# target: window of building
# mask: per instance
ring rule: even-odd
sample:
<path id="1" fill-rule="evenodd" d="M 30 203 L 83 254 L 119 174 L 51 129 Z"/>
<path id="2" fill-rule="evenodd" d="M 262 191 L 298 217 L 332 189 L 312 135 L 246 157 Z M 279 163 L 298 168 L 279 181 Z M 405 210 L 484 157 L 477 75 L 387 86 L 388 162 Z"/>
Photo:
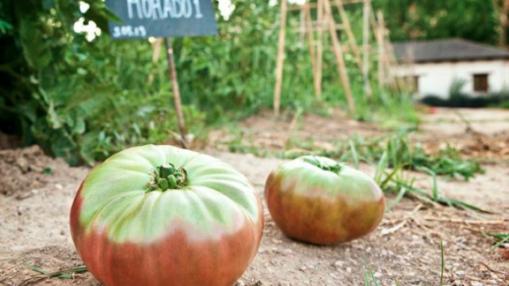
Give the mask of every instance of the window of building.
<path id="1" fill-rule="evenodd" d="M 481 92 L 485 93 L 488 92 L 489 88 L 488 79 L 488 74 L 474 74 L 473 77 L 473 86 L 474 92 Z"/>

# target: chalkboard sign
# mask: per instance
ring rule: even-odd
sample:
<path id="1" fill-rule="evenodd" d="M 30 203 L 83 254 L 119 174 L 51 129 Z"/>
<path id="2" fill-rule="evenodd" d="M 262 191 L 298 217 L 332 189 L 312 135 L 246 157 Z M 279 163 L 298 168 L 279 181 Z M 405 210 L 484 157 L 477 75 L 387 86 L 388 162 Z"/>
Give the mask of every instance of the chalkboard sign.
<path id="1" fill-rule="evenodd" d="M 205 35 L 213 35 L 217 34 L 217 30 L 214 11 L 211 0 L 106 0 L 107 7 L 111 10 L 122 20 L 120 23 L 110 21 L 109 25 L 111 36 L 116 39 L 131 38 L 164 37 L 192 36 Z"/>

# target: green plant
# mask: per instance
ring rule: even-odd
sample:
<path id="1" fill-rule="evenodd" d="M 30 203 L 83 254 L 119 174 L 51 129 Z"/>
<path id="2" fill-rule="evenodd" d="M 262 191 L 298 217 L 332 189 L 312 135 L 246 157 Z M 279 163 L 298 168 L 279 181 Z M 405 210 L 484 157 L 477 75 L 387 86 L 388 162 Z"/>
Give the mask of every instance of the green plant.
<path id="1" fill-rule="evenodd" d="M 494 246 L 495 247 L 499 247 L 507 243 L 509 243 L 509 233 L 488 233 L 487 235 L 495 239 Z"/>
<path id="2" fill-rule="evenodd" d="M 82 0 L 91 7 L 85 12 L 79 12 L 79 1 L 9 1 L 0 4 L 0 39 L 4 53 L 0 57 L 0 122 L 4 131 L 21 134 L 25 144 L 40 143 L 48 153 L 64 158 L 72 164 L 86 163 L 91 164 L 129 145 L 166 141 L 169 133 L 176 129 L 171 102 L 165 62 L 159 55 L 146 41 L 112 41 L 107 35 L 107 21 L 116 19 L 101 0 Z M 193 133 L 204 131 L 204 126 L 240 118 L 272 105 L 275 57 L 278 25 L 276 21 L 279 10 L 260 0 L 250 1 L 243 0 L 235 2 L 236 10 L 228 22 L 218 19 L 219 33 L 218 37 L 182 38 L 175 41 L 176 61 L 183 101 L 186 107 L 186 119 Z M 300 34 L 291 28 L 288 32 L 287 58 L 283 86 L 282 107 L 322 114 L 337 106 L 344 106 L 345 102 L 342 89 L 337 79 L 332 51 L 324 51 L 323 97 L 318 101 L 313 95 L 312 72 L 307 46 L 300 40 Z M 386 116 L 392 122 L 415 121 L 415 114 L 410 97 L 379 90 L 373 79 L 374 97 L 368 100 L 362 96 L 362 76 L 352 57 L 347 55 L 346 59 L 359 112 L 355 117 L 365 120 L 377 120 Z M 86 23 L 93 20 L 103 32 L 90 43 L 84 35 L 74 32 L 72 26 L 81 19 Z M 291 15 L 288 25 L 297 25 L 301 18 Z"/>
<path id="3" fill-rule="evenodd" d="M 369 176 L 346 165 L 324 157 L 312 156 L 305 156 L 283 163 L 271 172 L 265 184 L 265 196 L 268 208 L 273 219 L 285 234 L 292 238 L 299 240 L 316 244 L 334 244 L 352 240 L 367 234 L 376 228 L 384 216 L 385 199 L 381 190 Z"/>
<path id="4" fill-rule="evenodd" d="M 12 25 L 9 23 L 1 19 L 0 20 L 0 34 L 4 34 L 11 30 L 12 30 Z"/>
<path id="5" fill-rule="evenodd" d="M 465 160 L 461 158 L 458 151 L 449 145 L 444 149 L 440 150 L 436 155 L 430 156 L 418 145 L 411 147 L 408 138 L 403 135 L 398 135 L 388 139 L 385 149 L 388 154 L 388 161 L 389 167 L 395 168 L 399 167 L 412 170 L 430 172 L 436 175 L 447 175 L 453 177 L 460 176 L 467 180 L 474 176 L 477 173 L 482 173 L 483 171 L 478 162 L 470 160 Z"/>
<path id="6" fill-rule="evenodd" d="M 82 265 L 78 266 L 52 272 L 49 272 L 37 266 L 32 266 L 32 270 L 44 276 L 44 278 L 49 278 L 68 279 L 72 279 L 75 274 L 83 273 L 87 271 L 87 270 L 86 266 Z"/>
<path id="7" fill-rule="evenodd" d="M 410 197 L 431 205 L 437 203 L 441 205 L 452 207 L 465 210 L 472 210 L 485 213 L 490 213 L 490 212 L 474 205 L 463 201 L 447 197 L 440 194 L 435 173 L 429 173 L 432 177 L 432 188 L 430 193 L 420 188 L 414 186 L 414 179 L 405 177 L 401 166 L 395 168 L 390 171 L 387 171 L 389 166 L 389 157 L 387 152 L 384 152 L 378 164 L 375 176 L 375 180 L 379 185 L 382 190 L 386 193 L 391 193 L 396 194 L 396 198 L 393 203 L 393 205 L 399 202 L 404 197 Z"/>
<path id="8" fill-rule="evenodd" d="M 462 79 L 455 79 L 452 83 L 449 89 L 449 98 L 453 100 L 459 98 L 460 98 L 464 95 L 462 91 L 467 82 L 466 80 Z"/>
<path id="9" fill-rule="evenodd" d="M 375 273 L 372 271 L 365 271 L 364 274 L 364 285 L 367 286 L 381 286 L 382 284 L 380 280 L 376 277 L 375 278 Z"/>
<path id="10" fill-rule="evenodd" d="M 425 39 L 454 38 L 463 38 L 485 43 L 496 44 L 499 26 L 498 20 L 500 16 L 496 6 L 496 1 L 473 0 L 465 1 L 447 1 L 443 2 L 431 1 L 405 0 L 394 1 L 392 0 L 373 0 L 374 9 L 380 9 L 384 12 L 386 24 L 391 32 L 391 40 L 398 41 Z"/>
<path id="11" fill-rule="evenodd" d="M 446 175 L 452 177 L 461 177 L 466 180 L 470 179 L 477 174 L 483 172 L 483 170 L 478 162 L 462 158 L 458 150 L 450 146 L 440 150 L 434 155 L 426 153 L 422 147 L 411 143 L 406 132 L 386 137 L 368 139 L 356 136 L 344 141 L 336 143 L 333 150 L 327 150 L 315 149 L 312 142 L 297 140 L 292 141 L 288 151 L 284 151 L 278 155 L 284 158 L 294 158 L 306 154 L 321 155 L 337 159 L 341 161 L 350 162 L 356 165 L 360 162 L 375 163 L 381 159 L 383 154 L 386 154 L 387 167 L 395 169 L 403 169 L 435 174 L 436 175 Z"/>
<path id="12" fill-rule="evenodd" d="M 114 155 L 91 171 L 81 184 L 71 209 L 70 224 L 72 237 L 79 254 L 90 272 L 101 282 L 109 286 L 168 285 L 178 281 L 179 285 L 231 285 L 240 277 L 256 254 L 262 236 L 263 220 L 262 207 L 253 187 L 244 176 L 230 166 L 212 157 L 166 145 L 145 145 L 124 150 Z"/>

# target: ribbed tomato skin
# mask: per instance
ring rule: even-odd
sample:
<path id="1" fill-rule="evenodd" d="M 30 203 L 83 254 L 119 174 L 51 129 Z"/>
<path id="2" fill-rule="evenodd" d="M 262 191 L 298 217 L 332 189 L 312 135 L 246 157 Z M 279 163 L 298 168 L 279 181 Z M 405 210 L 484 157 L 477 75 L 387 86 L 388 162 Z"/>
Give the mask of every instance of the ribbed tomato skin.
<path id="1" fill-rule="evenodd" d="M 281 230 L 288 236 L 297 240 L 322 245 L 326 245 L 346 242 L 363 236 L 375 229 L 383 218 L 385 199 L 379 187 L 367 176 L 346 166 L 339 174 L 329 174 L 304 162 L 292 162 L 281 166 L 270 174 L 265 185 L 265 196 L 271 216 Z"/>
<path id="2" fill-rule="evenodd" d="M 145 241 L 117 241 L 109 235 L 108 226 L 102 227 L 97 227 L 92 222 L 88 227 L 81 218 L 83 210 L 83 196 L 84 184 L 82 183 L 71 207 L 70 222 L 72 237 L 78 252 L 90 272 L 103 284 L 109 286 L 114 286 L 199 285 L 224 286 L 233 284 L 243 273 L 256 254 L 262 235 L 263 222 L 262 207 L 258 198 L 253 196 L 257 204 L 256 219 L 241 218 L 242 223 L 234 232 L 208 237 L 197 237 L 193 230 L 202 231 L 198 227 L 186 222 L 185 218 L 171 220 L 171 230 L 154 240 L 150 239 Z"/>

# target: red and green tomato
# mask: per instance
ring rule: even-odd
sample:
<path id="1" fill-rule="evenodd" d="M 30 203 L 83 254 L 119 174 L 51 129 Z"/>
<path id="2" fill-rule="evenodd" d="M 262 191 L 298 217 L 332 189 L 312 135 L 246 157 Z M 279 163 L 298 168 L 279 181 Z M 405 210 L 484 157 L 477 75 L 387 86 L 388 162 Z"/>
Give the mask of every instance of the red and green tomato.
<path id="1" fill-rule="evenodd" d="M 92 170 L 81 184 L 71 209 L 70 222 L 73 241 L 88 269 L 99 281 L 108 286 L 203 285 L 231 285 L 240 277 L 256 254 L 262 234 L 263 220 L 261 205 L 252 186 L 244 176 L 225 163 L 206 155 L 169 146 L 149 145 L 127 149 L 116 154 Z"/>
<path id="2" fill-rule="evenodd" d="M 373 179 L 358 170 L 324 157 L 312 156 L 304 156 L 282 164 L 268 176 L 265 187 L 265 195 L 269 211 L 272 217 L 281 230 L 288 236 L 295 239 L 316 244 L 332 244 L 349 241 L 367 234 L 376 228 L 382 219 L 384 211 L 384 195 Z"/>

